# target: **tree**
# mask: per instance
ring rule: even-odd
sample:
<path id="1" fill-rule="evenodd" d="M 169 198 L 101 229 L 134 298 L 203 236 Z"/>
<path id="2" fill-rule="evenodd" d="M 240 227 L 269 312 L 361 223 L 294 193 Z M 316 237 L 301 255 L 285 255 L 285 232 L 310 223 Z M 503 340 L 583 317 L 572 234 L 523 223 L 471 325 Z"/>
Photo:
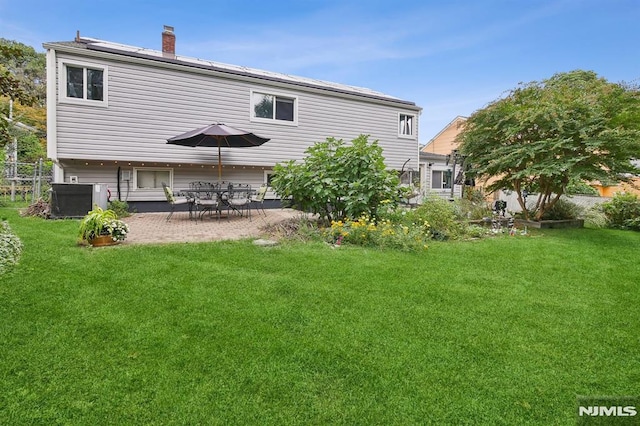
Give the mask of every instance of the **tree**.
<path id="1" fill-rule="evenodd" d="M 522 84 L 507 95 L 470 115 L 458 137 L 461 152 L 466 155 L 470 164 L 469 177 L 480 179 L 496 178 L 487 190 L 507 189 L 515 191 L 525 217 L 538 220 L 555 204 L 572 181 L 628 181 L 631 175 L 640 171 L 631 161 L 640 156 L 640 92 L 637 87 L 609 82 L 590 71 L 577 70 L 567 73 L 559 73 L 544 81 Z M 524 191 L 539 193 L 534 206 L 526 206 Z"/>
<path id="2" fill-rule="evenodd" d="M 369 143 L 367 135 L 361 135 L 348 145 L 334 138 L 328 138 L 323 142 L 319 142 L 306 150 L 307 156 L 302 163 L 297 163 L 293 160 L 276 165 L 271 185 L 278 194 L 284 198 L 291 198 L 301 209 L 317 214 L 328 221 L 359 217 L 363 214 L 376 217 L 379 208 L 384 202 L 396 206 L 399 194 L 398 190 L 399 180 L 396 172 L 386 169 L 381 148 L 376 141 Z"/>
<path id="3" fill-rule="evenodd" d="M 0 38 L 0 97 L 18 102 L 24 106 L 37 105 L 40 110 L 44 111 L 46 95 L 46 77 L 45 54 L 37 53 L 33 48 L 20 43 Z M 4 146 L 12 137 L 10 130 L 11 125 L 8 119 L 9 113 L 9 101 L 0 103 L 0 147 Z"/>
<path id="4" fill-rule="evenodd" d="M 23 92 L 26 97 L 14 97 L 14 99 L 28 105 L 36 105 L 44 108 L 46 101 L 46 55 L 35 51 L 33 47 L 14 41 L 0 38 L 0 65 L 9 75 L 9 77 L 17 82 L 19 91 Z M 2 92 L 3 95 L 11 97 L 11 94 Z"/>

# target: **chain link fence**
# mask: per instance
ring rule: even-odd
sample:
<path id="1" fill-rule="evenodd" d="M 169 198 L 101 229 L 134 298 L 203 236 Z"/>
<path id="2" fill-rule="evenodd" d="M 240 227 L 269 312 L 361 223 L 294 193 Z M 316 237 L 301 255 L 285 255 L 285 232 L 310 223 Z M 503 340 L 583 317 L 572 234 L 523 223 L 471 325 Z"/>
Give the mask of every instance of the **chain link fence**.
<path id="1" fill-rule="evenodd" d="M 25 201 L 34 202 L 41 198 L 48 198 L 49 190 L 50 189 L 53 175 L 53 168 L 51 164 L 40 160 L 34 163 L 28 163 L 9 161 L 2 164 L 2 174 L 0 177 L 0 199 L 7 201 L 16 201 L 20 200 Z"/>

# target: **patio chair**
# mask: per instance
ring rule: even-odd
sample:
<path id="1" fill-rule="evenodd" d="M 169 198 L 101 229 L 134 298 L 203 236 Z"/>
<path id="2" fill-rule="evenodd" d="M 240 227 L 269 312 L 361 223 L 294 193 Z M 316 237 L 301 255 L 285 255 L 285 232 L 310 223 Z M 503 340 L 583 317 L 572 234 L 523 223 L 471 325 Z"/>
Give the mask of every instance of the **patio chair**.
<path id="1" fill-rule="evenodd" d="M 166 219 L 166 222 L 170 220 L 175 210 L 175 205 L 189 204 L 189 217 L 192 218 L 192 208 L 194 200 L 188 197 L 175 197 L 172 190 L 166 183 L 162 182 L 162 184 L 166 199 L 170 206 L 170 212 Z"/>
<path id="2" fill-rule="evenodd" d="M 228 208 L 228 218 L 232 210 L 244 216 L 245 209 L 248 213 L 249 220 L 251 220 L 251 212 L 250 208 L 251 200 L 250 198 L 251 194 L 251 185 L 233 184 L 229 184 L 226 203 Z"/>
<path id="3" fill-rule="evenodd" d="M 196 198 L 195 204 L 196 204 L 201 220 L 208 211 L 211 217 L 215 209 L 215 211 L 219 221 L 220 217 L 220 212 L 218 200 L 214 198 Z"/>
<path id="4" fill-rule="evenodd" d="M 254 205 L 254 207 L 258 213 L 260 208 L 266 217 L 266 213 L 264 209 L 264 201 L 268 187 L 266 184 L 262 184 L 255 194 L 250 197 L 250 205 Z"/>
<path id="5" fill-rule="evenodd" d="M 208 210 L 211 217 L 215 209 L 219 221 L 220 217 L 220 204 L 219 193 L 220 195 L 219 185 L 205 182 L 197 182 L 194 190 L 197 195 L 196 200 L 196 205 L 201 212 L 199 214 L 201 219 Z"/>

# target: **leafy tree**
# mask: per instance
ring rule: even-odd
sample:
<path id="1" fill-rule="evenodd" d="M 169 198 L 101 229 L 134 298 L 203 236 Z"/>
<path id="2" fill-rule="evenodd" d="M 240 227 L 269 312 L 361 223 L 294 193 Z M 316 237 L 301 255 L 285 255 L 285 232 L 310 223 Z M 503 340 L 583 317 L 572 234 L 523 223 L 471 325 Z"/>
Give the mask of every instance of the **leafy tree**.
<path id="1" fill-rule="evenodd" d="M 14 120 L 40 129 L 43 135 L 46 128 L 46 112 L 45 108 L 46 96 L 46 61 L 45 54 L 36 52 L 33 48 L 21 43 L 0 38 L 0 147 L 4 146 L 14 136 L 18 137 L 20 146 L 24 136 L 29 136 L 24 132 L 18 132 L 11 130 L 11 126 L 8 120 L 9 112 L 9 99 L 16 101 L 13 112 Z M 43 138 L 40 142 L 44 150 L 45 143 Z"/>
<path id="2" fill-rule="evenodd" d="M 516 191 L 519 203 L 526 217 L 538 220 L 555 205 L 571 181 L 627 181 L 631 175 L 639 172 L 631 160 L 640 156 L 640 92 L 637 87 L 611 83 L 589 71 L 576 70 L 568 73 L 559 73 L 544 81 L 522 84 L 503 98 L 493 102 L 470 117 L 458 137 L 460 148 L 471 163 L 470 176 L 481 179 L 495 178 L 488 190 L 507 189 Z M 523 194 L 525 190 L 538 195 L 535 205 L 527 211 Z"/>
<path id="3" fill-rule="evenodd" d="M 38 106 L 44 107 L 46 102 L 46 55 L 35 51 L 33 47 L 14 41 L 0 38 L 0 66 L 4 67 L 4 71 L 8 72 L 10 78 L 18 82 L 18 89 L 26 95 L 26 99 L 15 96 L 14 99 L 28 105 L 34 104 Z M 2 94 L 9 97 L 11 92 L 5 93 L 3 90 Z"/>
<path id="4" fill-rule="evenodd" d="M 569 195 L 583 195 L 598 196 L 599 194 L 597 190 L 583 181 L 572 179 L 567 186 L 564 192 Z"/>
<path id="5" fill-rule="evenodd" d="M 37 161 L 37 159 L 46 157 L 46 107 L 26 106 L 18 103 L 14 103 L 13 108 L 13 116 L 14 122 L 19 122 L 33 128 L 35 130 L 30 130 L 16 126 L 7 126 L 7 134 L 10 141 L 16 136 L 18 145 L 18 157 L 21 162 L 30 162 Z M 0 114 L 8 116 L 9 102 L 9 98 L 0 98 Z M 39 147 L 35 145 L 36 140 Z M 0 142 L 0 147 L 4 144 Z"/>
<path id="6" fill-rule="evenodd" d="M 275 191 L 284 198 L 292 197 L 294 202 L 303 210 L 318 214 L 328 221 L 349 218 L 357 218 L 364 214 L 376 217 L 381 204 L 397 205 L 398 199 L 398 190 L 399 180 L 396 172 L 386 169 L 381 148 L 376 141 L 369 143 L 367 135 L 361 135 L 348 144 L 334 138 L 328 138 L 323 142 L 318 142 L 306 150 L 307 156 L 302 163 L 297 163 L 293 160 L 275 165 L 274 176 L 271 183 Z"/>

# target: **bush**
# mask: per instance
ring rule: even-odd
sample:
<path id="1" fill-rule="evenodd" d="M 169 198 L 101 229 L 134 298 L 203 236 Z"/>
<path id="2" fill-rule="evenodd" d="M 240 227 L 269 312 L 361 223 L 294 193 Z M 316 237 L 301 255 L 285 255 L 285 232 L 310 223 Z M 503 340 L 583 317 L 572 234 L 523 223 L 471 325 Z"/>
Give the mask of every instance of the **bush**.
<path id="1" fill-rule="evenodd" d="M 445 240 L 451 238 L 455 239 L 464 235 L 464 230 L 465 226 L 456 220 L 456 205 L 452 202 L 436 196 L 432 196 L 425 199 L 419 207 L 408 212 L 405 218 L 405 222 L 414 223 L 422 223 L 427 222 L 430 226 L 431 238 L 438 240 Z"/>
<path id="2" fill-rule="evenodd" d="M 460 220 L 479 220 L 487 217 L 491 217 L 493 213 L 490 204 L 483 199 L 479 200 L 472 200 L 464 198 L 454 200 L 454 206 L 456 218 Z"/>
<path id="3" fill-rule="evenodd" d="M 22 242 L 11 230 L 8 223 L 4 221 L 0 221 L 0 276 L 6 272 L 18 262 L 22 251 Z"/>
<path id="4" fill-rule="evenodd" d="M 640 231 L 640 200 L 637 195 L 628 193 L 617 193 L 611 200 L 602 204 L 602 209 L 607 218 L 609 228 L 610 227 L 624 229 L 628 229 Z"/>
<path id="5" fill-rule="evenodd" d="M 291 198 L 296 206 L 302 210 L 317 214 L 329 224 L 332 220 L 359 217 L 363 214 L 377 218 L 379 209 L 385 203 L 397 204 L 399 200 L 398 184 L 399 180 L 396 172 L 386 169 L 382 149 L 376 141 L 370 144 L 367 136 L 362 135 L 352 141 L 351 145 L 347 145 L 341 140 L 329 138 L 324 142 L 317 143 L 305 151 L 308 154 L 303 163 L 297 163 L 293 160 L 283 163 L 276 164 L 271 184 L 275 192 L 285 199 Z"/>
<path id="6" fill-rule="evenodd" d="M 560 198 L 553 206 L 552 208 L 545 211 L 541 218 L 543 220 L 564 220 L 575 219 L 579 218 L 582 214 L 584 210 L 582 207 L 564 198 Z"/>
<path id="7" fill-rule="evenodd" d="M 585 223 L 585 227 L 594 228 L 604 228 L 608 227 L 608 220 L 606 215 L 603 210 L 601 205 L 596 205 L 586 210 L 583 216 Z"/>
<path id="8" fill-rule="evenodd" d="M 116 214 L 118 218 L 126 217 L 130 216 L 129 207 L 127 202 L 125 201 L 113 200 L 108 203 L 108 209 L 114 211 Z"/>

